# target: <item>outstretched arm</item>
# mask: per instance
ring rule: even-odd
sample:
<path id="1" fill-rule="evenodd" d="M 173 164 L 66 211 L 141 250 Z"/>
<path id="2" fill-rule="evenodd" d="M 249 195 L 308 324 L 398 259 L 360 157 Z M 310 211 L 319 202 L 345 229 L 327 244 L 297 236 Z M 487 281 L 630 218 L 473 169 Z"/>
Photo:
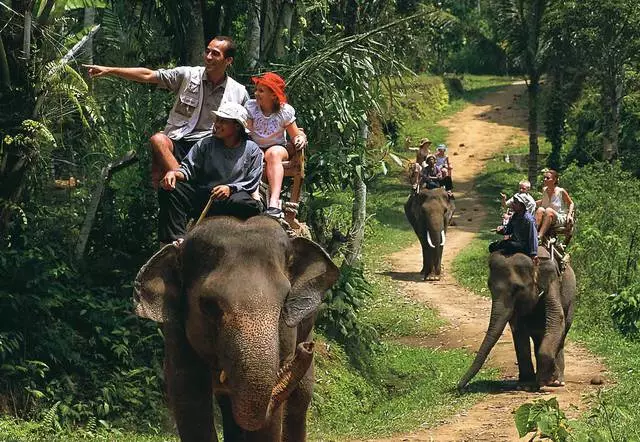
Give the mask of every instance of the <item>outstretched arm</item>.
<path id="1" fill-rule="evenodd" d="M 92 78 L 110 75 L 137 82 L 146 83 L 158 84 L 159 80 L 156 74 L 156 71 L 146 68 L 140 67 L 133 67 L 129 68 L 125 67 L 112 67 L 96 65 L 83 65 L 83 67 L 87 68 L 90 76 Z"/>

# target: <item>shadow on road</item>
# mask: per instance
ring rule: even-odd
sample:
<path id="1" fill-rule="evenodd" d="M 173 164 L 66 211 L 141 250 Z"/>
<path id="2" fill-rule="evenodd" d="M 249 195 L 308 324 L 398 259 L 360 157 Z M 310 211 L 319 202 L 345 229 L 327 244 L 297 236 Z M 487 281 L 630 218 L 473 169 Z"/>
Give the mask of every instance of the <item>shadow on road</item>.
<path id="1" fill-rule="evenodd" d="M 423 282 L 423 276 L 418 272 L 403 272 L 389 271 L 388 271 L 378 273 L 380 274 L 389 277 L 394 280 L 398 281 L 413 282 Z"/>

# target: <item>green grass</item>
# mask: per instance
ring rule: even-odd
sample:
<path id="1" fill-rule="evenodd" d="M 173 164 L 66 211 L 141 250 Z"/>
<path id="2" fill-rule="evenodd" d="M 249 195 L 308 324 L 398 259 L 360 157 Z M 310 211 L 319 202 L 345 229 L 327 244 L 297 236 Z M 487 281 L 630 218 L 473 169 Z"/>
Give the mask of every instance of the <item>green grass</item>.
<path id="1" fill-rule="evenodd" d="M 0 442 L 79 442 L 89 440 L 99 442 L 178 442 L 177 436 L 167 435 L 146 435 L 138 433 L 134 433 L 116 429 L 104 429 L 100 423 L 97 428 L 90 431 L 85 429 L 72 431 L 68 430 L 54 431 L 47 427 L 42 423 L 2 418 L 0 421 Z"/>
<path id="2" fill-rule="evenodd" d="M 457 381 L 467 369 L 469 361 L 461 350 L 446 351 L 411 347 L 390 343 L 372 359 L 375 372 L 366 380 L 349 368 L 346 357 L 339 347 L 331 346 L 328 354 L 316 361 L 316 387 L 314 395 L 315 403 L 310 434 L 312 440 L 330 441 L 387 435 L 433 425 L 440 419 L 453 413 L 477 400 L 478 394 L 457 395 L 455 388 Z M 340 385 L 350 387 L 345 391 L 336 389 Z M 484 380 L 493 372 L 483 372 Z"/>

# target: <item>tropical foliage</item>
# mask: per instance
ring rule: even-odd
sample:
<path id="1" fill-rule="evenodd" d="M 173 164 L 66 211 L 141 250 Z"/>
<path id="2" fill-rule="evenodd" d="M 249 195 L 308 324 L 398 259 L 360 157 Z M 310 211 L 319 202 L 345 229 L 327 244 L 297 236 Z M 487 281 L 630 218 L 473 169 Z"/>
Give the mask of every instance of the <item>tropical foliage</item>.
<path id="1" fill-rule="evenodd" d="M 377 335 L 359 320 L 360 307 L 367 302 L 370 289 L 360 260 L 367 221 L 367 192 L 398 158 L 399 133 L 411 133 L 411 124 L 396 115 L 416 72 L 448 73 L 446 81 L 432 80 L 437 96 L 446 102 L 445 84 L 464 84 L 463 73 L 519 74 L 529 81 L 530 178 L 537 176 L 538 121 L 544 119 L 545 133 L 553 148 L 548 164 L 562 170 L 575 160 L 566 177 L 574 186 L 584 229 L 576 239 L 575 254 L 584 261 L 583 275 L 608 274 L 604 285 L 597 285 L 595 276 L 585 278 L 606 302 L 620 331 L 634 338 L 638 330 L 638 229 L 634 230 L 636 206 L 613 206 L 602 188 L 640 200 L 633 176 L 640 176 L 640 73 L 637 58 L 640 30 L 640 13 L 632 0 L 585 1 L 401 0 L 301 0 L 297 1 L 213 0 L 0 0 L 0 393 L 0 411 L 22 418 L 45 420 L 53 429 L 76 425 L 128 425 L 158 428 L 166 423 L 161 397 L 161 334 L 157 327 L 130 314 L 130 285 L 136 271 L 155 249 L 156 202 L 149 181 L 148 138 L 163 126 L 171 96 L 146 86 L 111 78 L 90 82 L 79 64 L 92 61 L 107 65 L 163 67 L 184 63 L 199 64 L 205 40 L 219 34 L 232 34 L 240 46 L 231 74 L 242 81 L 262 70 L 277 70 L 287 78 L 289 96 L 310 139 L 305 204 L 301 211 L 317 240 L 328 246 L 332 238 L 343 238 L 345 245 L 334 251 L 337 260 L 343 261 L 341 279 L 329 297 L 319 324 L 326 335 L 361 356 L 376 349 Z M 139 163 L 117 173 L 105 188 L 104 168 L 130 150 L 136 151 Z M 89 218 L 89 244 L 81 256 L 75 254 L 80 228 Z M 611 263 L 590 260 L 596 250 L 612 254 Z M 351 208 L 331 197 L 344 192 L 353 196 Z M 87 209 L 93 199 L 99 204 L 95 220 Z M 429 111 L 420 103 L 406 103 L 418 113 Z M 613 211 L 620 216 L 615 222 L 606 217 Z M 620 161 L 603 168 L 601 161 Z"/>

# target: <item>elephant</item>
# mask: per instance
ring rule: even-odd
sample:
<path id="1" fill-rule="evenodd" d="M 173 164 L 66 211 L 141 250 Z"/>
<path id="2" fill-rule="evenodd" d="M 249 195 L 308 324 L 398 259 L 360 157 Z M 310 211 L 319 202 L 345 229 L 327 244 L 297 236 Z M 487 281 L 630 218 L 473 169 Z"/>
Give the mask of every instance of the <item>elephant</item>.
<path id="1" fill-rule="evenodd" d="M 411 194 L 404 207 L 406 216 L 413 228 L 421 244 L 423 259 L 423 266 L 421 272 L 424 276 L 424 280 L 440 280 L 442 255 L 446 240 L 446 231 L 455 209 L 452 197 L 442 188 L 435 189 L 423 189 L 419 192 Z"/>
<path id="2" fill-rule="evenodd" d="M 243 221 L 230 217 L 213 217 L 193 228 L 179 245 L 167 244 L 142 267 L 134 283 L 134 304 L 137 315 L 161 322 L 165 343 L 165 360 L 164 365 L 167 401 L 174 416 L 181 442 L 209 442 L 217 440 L 212 410 L 214 394 L 220 407 L 224 441 L 306 441 L 306 413 L 311 400 L 313 385 L 313 350 L 312 333 L 316 312 L 326 292 L 338 278 L 339 270 L 319 245 L 303 237 L 289 238 L 278 222 L 270 217 L 258 216 Z"/>
<path id="3" fill-rule="evenodd" d="M 538 255 L 540 261 L 537 270 L 537 282 L 534 277 L 535 265 L 531 258 L 521 253 L 517 253 L 509 256 L 497 251 L 490 255 L 488 284 L 492 297 L 492 304 L 489 324 L 486 334 L 471 366 L 457 385 L 462 390 L 480 369 L 508 322 L 512 332 L 519 371 L 519 382 L 537 387 L 564 385 L 564 343 L 573 319 L 576 294 L 576 280 L 574 272 L 568 262 L 561 273 L 558 261 L 550 260 L 547 250 L 539 246 Z M 535 372 L 531 357 L 530 339 L 533 341 L 537 368 Z"/>

